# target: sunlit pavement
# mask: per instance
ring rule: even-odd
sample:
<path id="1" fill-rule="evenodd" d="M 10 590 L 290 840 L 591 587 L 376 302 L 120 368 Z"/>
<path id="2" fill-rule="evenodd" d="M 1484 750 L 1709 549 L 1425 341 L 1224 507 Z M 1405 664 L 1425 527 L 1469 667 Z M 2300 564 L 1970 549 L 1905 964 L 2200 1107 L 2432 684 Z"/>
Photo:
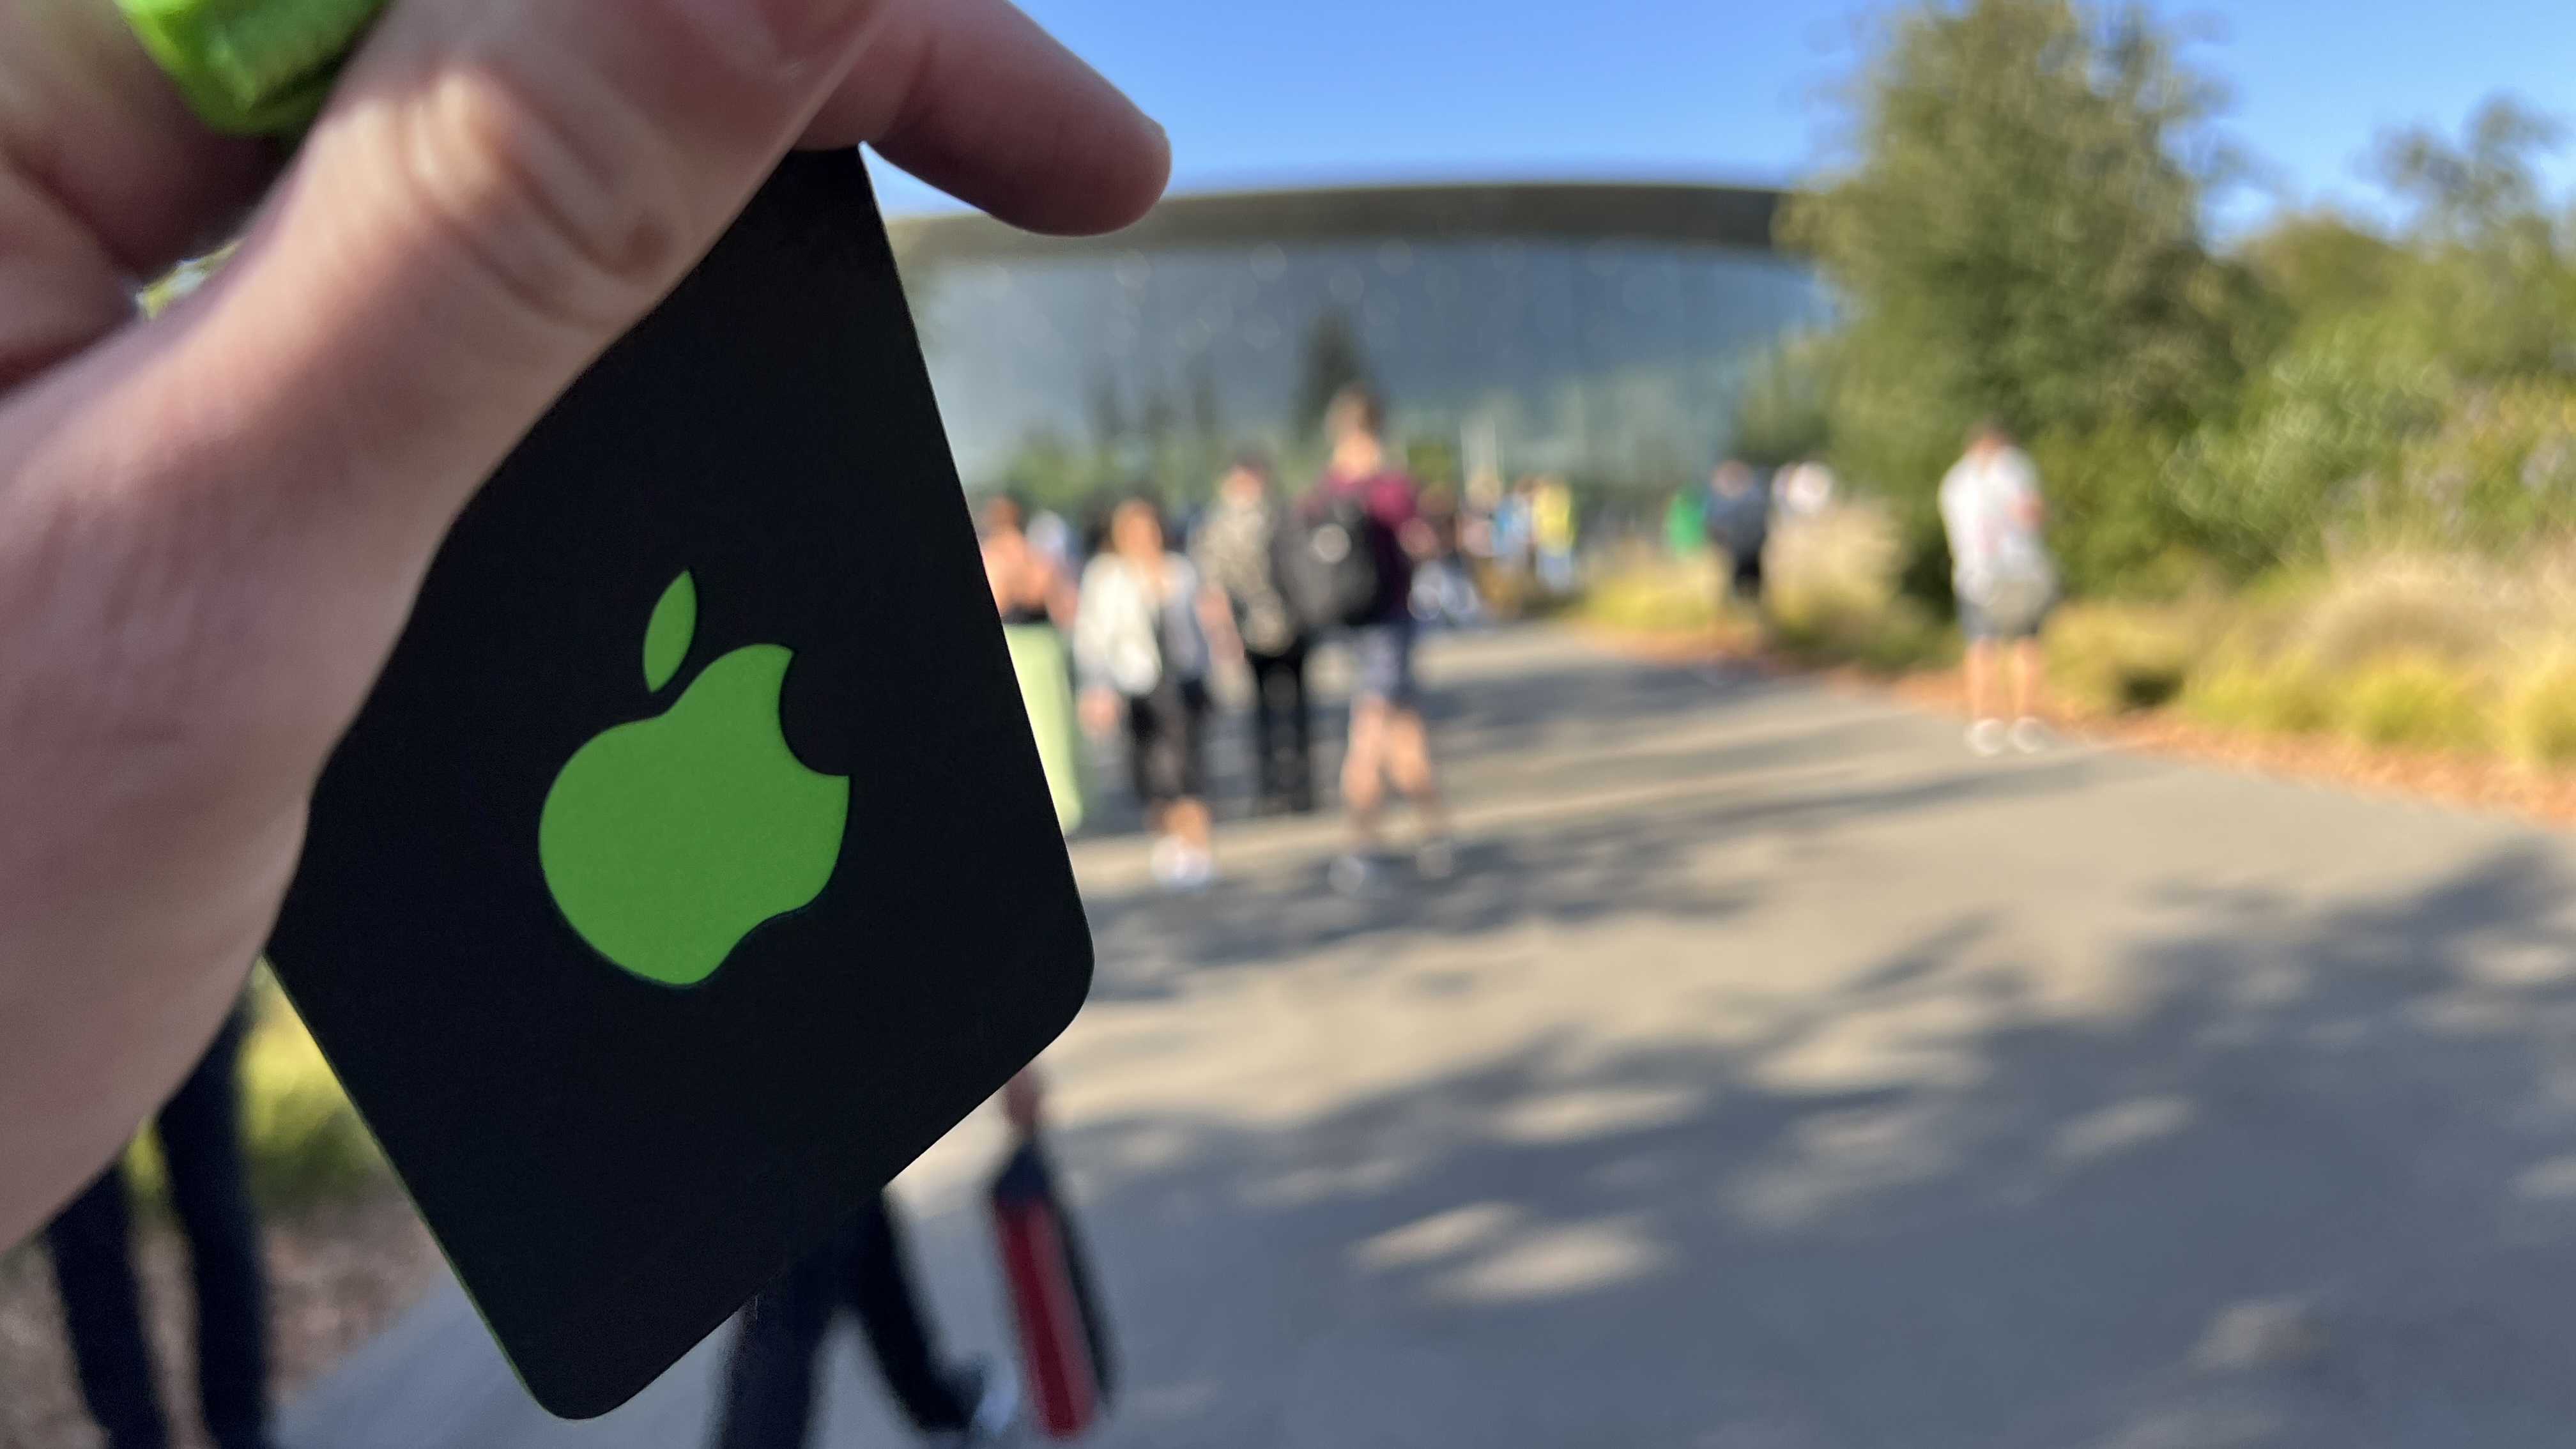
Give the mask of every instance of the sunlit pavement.
<path id="1" fill-rule="evenodd" d="M 1439 643 L 1427 660 L 1462 828 L 1457 877 L 1351 901 L 1325 889 L 1329 821 L 1234 826 L 1220 841 L 1228 882 L 1199 899 L 1156 894 L 1133 836 L 1077 843 L 1101 957 L 1092 1007 L 1051 1055 L 1059 1138 L 1114 1314 L 1125 1382 L 1100 1446 L 1680 1446 L 1684 1449 L 2568 1445 L 2576 1431 L 2576 840 L 2483 818 L 2076 749 L 1996 763 L 1970 759 L 1953 724 L 1807 684 L 1731 685 L 1591 654 L 1561 633 L 1527 630 Z M 719 1342 L 608 1420 L 555 1426 L 526 1404 L 449 1288 L 289 1414 L 290 1449 L 703 1443 Z M 977 1190 L 1001 1139 L 980 1119 L 937 1148 L 904 1183 L 931 1292 L 958 1350 L 1008 1352 Z M 848 1332 L 841 1335 L 821 1443 L 904 1444 Z"/>

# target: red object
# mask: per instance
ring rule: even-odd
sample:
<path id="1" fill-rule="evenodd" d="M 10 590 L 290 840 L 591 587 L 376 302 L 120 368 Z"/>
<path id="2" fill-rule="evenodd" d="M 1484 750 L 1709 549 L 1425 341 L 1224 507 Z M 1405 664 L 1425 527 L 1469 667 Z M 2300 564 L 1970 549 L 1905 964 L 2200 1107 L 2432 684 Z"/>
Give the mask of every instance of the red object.
<path id="1" fill-rule="evenodd" d="M 990 1197 L 1001 1261 L 1014 1309 L 1023 1366 L 1038 1425 L 1048 1437 L 1061 1440 L 1078 1436 L 1094 1422 L 1109 1395 L 1110 1374 L 1106 1338 L 1079 1241 L 1055 1191 L 1046 1161 L 1034 1142 L 1022 1143 L 993 1182 Z"/>

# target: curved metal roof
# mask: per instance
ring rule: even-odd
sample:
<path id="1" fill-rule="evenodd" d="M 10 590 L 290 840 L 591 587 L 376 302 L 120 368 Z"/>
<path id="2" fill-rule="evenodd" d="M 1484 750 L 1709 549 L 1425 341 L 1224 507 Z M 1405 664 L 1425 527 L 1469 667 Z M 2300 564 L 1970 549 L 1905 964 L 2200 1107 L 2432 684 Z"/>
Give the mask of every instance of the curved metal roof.
<path id="1" fill-rule="evenodd" d="M 1598 183 L 1510 183 L 1367 186 L 1190 194 L 1167 197 L 1137 224 L 1104 237 L 1074 238 L 1038 237 L 974 212 L 895 218 L 888 225 L 899 255 L 937 261 L 984 260 L 1271 242 L 1472 236 L 1645 240 L 1772 250 L 1774 221 L 1784 194 L 1776 190 L 1711 185 Z"/>

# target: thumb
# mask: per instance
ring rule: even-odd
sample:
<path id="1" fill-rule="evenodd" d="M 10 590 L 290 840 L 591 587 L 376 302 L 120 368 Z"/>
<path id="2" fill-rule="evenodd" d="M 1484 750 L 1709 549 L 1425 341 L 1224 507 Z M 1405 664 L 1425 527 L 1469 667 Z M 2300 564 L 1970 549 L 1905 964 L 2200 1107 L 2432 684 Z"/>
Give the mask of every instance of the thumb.
<path id="1" fill-rule="evenodd" d="M 382 545 L 425 557 L 451 514 L 574 376 L 658 301 L 703 254 L 852 65 L 883 0 L 402 0 L 378 27 L 217 285 L 170 339 L 158 382 L 199 404 L 181 415 L 223 419 L 218 447 L 275 484 L 307 490 L 298 502 L 359 504 L 346 521 L 383 524 Z"/>

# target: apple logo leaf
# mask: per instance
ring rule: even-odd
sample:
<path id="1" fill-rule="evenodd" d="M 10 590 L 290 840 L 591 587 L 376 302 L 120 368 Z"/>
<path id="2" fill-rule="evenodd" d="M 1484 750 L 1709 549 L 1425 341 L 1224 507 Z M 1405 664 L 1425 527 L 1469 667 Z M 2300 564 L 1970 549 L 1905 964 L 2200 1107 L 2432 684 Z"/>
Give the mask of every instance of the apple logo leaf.
<path id="1" fill-rule="evenodd" d="M 847 820 L 849 780 L 811 770 L 793 755 L 781 729 L 780 692 L 794 653 L 780 644 L 755 644 L 731 650 L 703 668 L 663 714 L 614 726 L 585 743 L 565 764 L 548 792 L 539 822 L 539 861 L 551 895 L 566 921 L 603 958 L 637 977 L 671 986 L 690 986 L 711 977 L 745 936 L 766 921 L 808 905 L 822 892 L 837 864 Z M 644 631 L 644 682 L 657 694 L 673 680 L 693 641 L 698 603 L 692 576 L 685 571 L 666 588 Z"/>
<path id="2" fill-rule="evenodd" d="M 652 613 L 645 636 L 643 658 L 645 676 L 649 690 L 657 693 L 669 682 L 683 661 L 695 633 L 697 600 L 692 574 L 684 570 L 666 589 Z"/>

